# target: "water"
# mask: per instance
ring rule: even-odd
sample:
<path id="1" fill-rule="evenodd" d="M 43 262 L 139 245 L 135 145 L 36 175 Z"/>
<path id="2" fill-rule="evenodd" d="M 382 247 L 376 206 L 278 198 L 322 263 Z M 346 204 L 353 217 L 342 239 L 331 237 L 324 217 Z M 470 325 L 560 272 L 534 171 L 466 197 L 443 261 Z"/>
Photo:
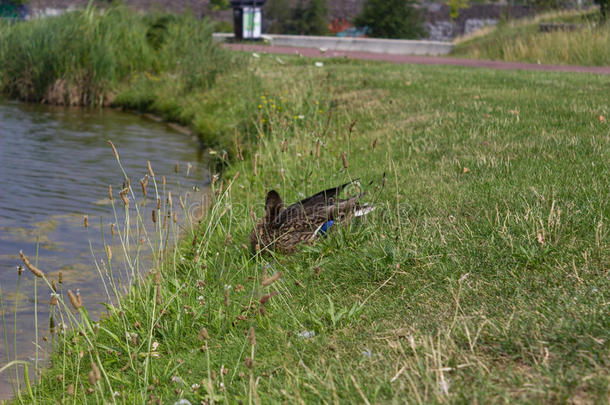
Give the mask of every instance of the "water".
<path id="1" fill-rule="evenodd" d="M 140 189 L 139 179 L 147 174 L 146 161 L 151 160 L 157 180 L 166 175 L 168 188 L 176 195 L 202 188 L 207 184 L 208 176 L 197 141 L 164 125 L 136 115 L 107 110 L 68 109 L 0 101 L 0 283 L 4 322 L 0 326 L 0 366 L 13 359 L 14 305 L 17 300 L 17 358 L 31 360 L 34 355 L 34 276 L 27 269 L 20 278 L 20 291 L 17 295 L 17 266 L 22 264 L 18 254 L 20 250 L 33 259 L 38 248 L 38 265 L 50 279 L 56 279 L 60 270 L 65 280 L 62 289 L 79 289 L 88 311 L 99 314 L 103 308 L 100 303 L 107 301 L 90 249 L 89 240 L 99 256 L 104 257 L 99 250 L 101 242 L 100 218 L 108 239 L 110 222 L 115 222 L 108 196 L 108 184 L 113 186 L 117 208 L 123 208 L 118 193 L 125 179 L 106 140 L 111 140 L 118 148 L 122 163 L 137 194 Z M 39 339 L 48 334 L 50 290 L 38 280 L 38 299 Z M 6 371 L 0 375 L 0 399 L 12 394 Z M 150 198 L 150 206 L 141 208 L 149 215 L 156 202 Z M 89 218 L 89 229 L 83 226 L 83 215 Z M 176 162 L 180 165 L 178 173 L 174 173 Z M 149 195 L 153 187 L 151 181 L 148 187 Z"/>

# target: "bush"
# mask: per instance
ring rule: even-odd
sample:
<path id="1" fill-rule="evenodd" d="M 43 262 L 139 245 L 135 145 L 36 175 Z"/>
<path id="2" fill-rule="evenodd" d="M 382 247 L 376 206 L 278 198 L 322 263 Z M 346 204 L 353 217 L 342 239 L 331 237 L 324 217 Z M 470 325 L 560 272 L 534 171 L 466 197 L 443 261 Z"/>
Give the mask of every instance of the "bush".
<path id="1" fill-rule="evenodd" d="M 266 14 L 272 22 L 268 32 L 282 34 L 307 35 L 325 35 L 329 33 L 327 17 L 328 13 L 326 0 L 310 0 L 306 2 L 302 0 L 295 7 L 291 9 L 289 0 L 270 0 L 266 8 Z"/>
<path id="2" fill-rule="evenodd" d="M 411 0 L 367 0 L 365 4 L 361 15 L 356 18 L 354 22 L 357 27 L 368 27 L 367 36 L 383 38 L 410 39 L 419 38 L 423 36 L 425 32 L 421 22 L 422 17 L 418 11 L 414 7 L 414 2 Z"/>

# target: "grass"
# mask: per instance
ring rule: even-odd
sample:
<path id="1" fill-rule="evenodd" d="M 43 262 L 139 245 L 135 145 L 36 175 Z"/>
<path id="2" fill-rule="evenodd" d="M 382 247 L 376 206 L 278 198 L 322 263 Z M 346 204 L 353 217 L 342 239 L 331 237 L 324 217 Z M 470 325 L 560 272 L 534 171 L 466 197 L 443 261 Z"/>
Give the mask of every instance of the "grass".
<path id="1" fill-rule="evenodd" d="M 17 23 L 0 22 L 0 90 L 10 97 L 32 102 L 40 102 L 59 105 L 108 106 L 157 114 L 167 120 L 187 126 L 208 145 L 230 145 L 236 129 L 243 133 L 246 127 L 244 103 L 255 96 L 255 86 L 242 56 L 223 49 L 212 41 L 213 23 L 190 15 L 138 14 L 121 5 L 100 9 L 90 5 L 85 9 L 66 13 L 56 18 L 48 18 Z M 244 80 L 253 83 L 247 87 L 242 85 Z"/>
<path id="2" fill-rule="evenodd" d="M 88 319 L 85 308 L 74 309 L 62 292 L 55 316 L 74 330 L 56 336 L 51 364 L 31 391 L 24 390 L 15 402 L 175 403 L 179 398 L 199 402 L 298 403 L 450 403 L 454 402 L 601 403 L 610 394 L 608 291 L 610 262 L 608 233 L 610 158 L 607 96 L 610 86 L 606 76 L 401 65 L 326 59 L 323 69 L 314 67 L 313 60 L 263 55 L 249 62 L 264 90 L 250 109 L 258 130 L 255 143 L 239 145 L 248 155 L 225 162 L 226 170 L 214 181 L 200 218 L 163 193 L 159 177 L 150 176 L 149 188 L 158 185 L 162 216 L 175 213 L 194 220 L 194 225 L 183 230 L 159 221 L 145 239 L 155 253 L 154 263 L 125 295 L 109 287 L 115 301 L 99 324 Z M 246 244 L 254 216 L 262 216 L 265 191 L 274 188 L 288 202 L 357 177 L 377 208 L 365 221 L 335 228 L 327 237 L 293 255 L 253 256 Z M 131 208 L 126 216 L 135 224 L 157 207 L 137 205 L 139 191 L 128 191 Z M 126 236 L 128 227 L 117 227 L 117 235 L 105 241 L 116 253 L 143 235 Z M 159 242 L 173 232 L 183 232 L 184 240 L 176 250 L 164 250 Z M 111 260 L 107 251 L 96 253 L 117 272 L 130 266 Z M 124 212 L 124 204 L 115 192 L 113 210 Z M 262 282 L 281 272 L 281 278 L 270 284 Z"/>
<path id="3" fill-rule="evenodd" d="M 476 59 L 500 60 L 509 61 L 523 61 L 533 63 L 597 66 L 605 66 L 610 64 L 610 24 L 599 25 L 596 12 L 589 11 L 585 12 L 558 12 L 543 14 L 534 18 L 513 21 L 506 23 L 502 23 L 496 27 L 483 29 L 474 33 L 470 36 L 457 39 L 452 55 Z M 552 22 L 576 24 L 579 28 L 573 31 L 539 32 L 539 24 L 545 22 Z"/>

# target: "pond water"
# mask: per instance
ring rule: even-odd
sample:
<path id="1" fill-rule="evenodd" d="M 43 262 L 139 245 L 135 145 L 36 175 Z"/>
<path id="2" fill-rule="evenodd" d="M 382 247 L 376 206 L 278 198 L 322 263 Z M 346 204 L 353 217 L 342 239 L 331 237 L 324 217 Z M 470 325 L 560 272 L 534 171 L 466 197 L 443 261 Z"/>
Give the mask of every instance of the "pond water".
<path id="1" fill-rule="evenodd" d="M 24 104 L 0 100 L 0 294 L 2 306 L 0 310 L 0 366 L 15 358 L 14 337 L 16 332 L 17 359 L 33 361 L 35 349 L 34 275 L 26 269 L 19 278 L 17 268 L 22 263 L 19 256 L 20 249 L 33 260 L 38 250 L 38 267 L 44 271 L 49 279 L 56 279 L 61 270 L 63 277 L 62 291 L 79 289 L 88 312 L 99 315 L 103 308 L 101 303 L 108 301 L 91 250 L 95 252 L 98 265 L 103 255 L 101 224 L 107 241 L 110 237 L 109 224 L 122 221 L 123 205 L 118 193 L 124 184 L 124 176 L 107 141 L 111 140 L 118 149 L 123 167 L 130 178 L 134 194 L 140 190 L 140 181 L 147 173 L 147 160 L 151 161 L 159 188 L 162 175 L 167 178 L 167 187 L 175 196 L 186 193 L 194 195 L 207 184 L 209 177 L 198 142 L 192 137 L 145 117 L 111 110 L 62 108 Z M 49 287 L 37 280 L 39 345 L 44 348 L 42 338 L 49 334 Z M 149 180 L 147 205 L 131 204 L 130 213 L 138 205 L 149 219 L 156 203 L 152 180 Z M 0 374 L 0 399 L 10 397 L 12 393 L 7 371 Z M 114 188 L 114 204 L 119 213 L 115 218 L 108 194 L 108 184 Z M 89 228 L 84 227 L 83 215 L 88 215 Z M 115 253 L 113 261 L 121 261 L 120 255 Z M 150 226 L 153 220 L 147 220 L 145 226 Z M 139 267 L 146 268 L 145 259 Z M 15 331 L 15 306 L 17 327 Z M 39 351 L 39 359 L 45 354 Z"/>

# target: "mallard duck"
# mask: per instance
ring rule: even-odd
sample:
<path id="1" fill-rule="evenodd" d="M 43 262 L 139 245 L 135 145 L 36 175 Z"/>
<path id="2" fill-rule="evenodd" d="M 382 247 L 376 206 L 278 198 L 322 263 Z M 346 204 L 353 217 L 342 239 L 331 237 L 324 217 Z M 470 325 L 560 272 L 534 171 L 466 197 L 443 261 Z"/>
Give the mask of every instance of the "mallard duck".
<path id="1" fill-rule="evenodd" d="M 333 224 L 343 221 L 352 216 L 363 216 L 375 208 L 367 204 L 361 205 L 357 202 L 364 193 L 344 199 L 337 198 L 343 189 L 355 181 L 352 181 L 339 186 L 325 190 L 286 207 L 278 193 L 274 190 L 269 191 L 266 197 L 264 217 L 256 224 L 250 236 L 251 245 L 255 252 L 266 249 L 286 253 L 294 253 L 301 242 L 310 243 L 319 235 L 325 235 Z"/>

